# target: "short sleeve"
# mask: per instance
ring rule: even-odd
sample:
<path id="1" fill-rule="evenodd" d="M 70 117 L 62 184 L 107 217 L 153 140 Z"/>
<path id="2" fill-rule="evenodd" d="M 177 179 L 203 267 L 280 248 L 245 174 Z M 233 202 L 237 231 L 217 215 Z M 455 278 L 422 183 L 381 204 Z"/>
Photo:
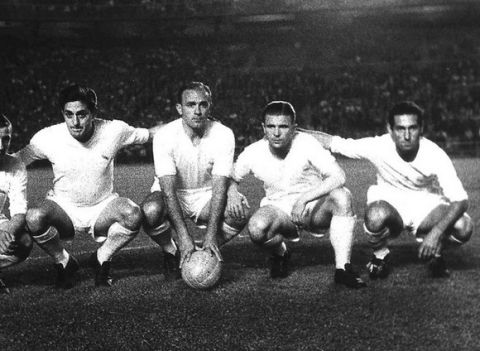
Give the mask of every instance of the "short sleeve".
<path id="1" fill-rule="evenodd" d="M 437 175 L 439 184 L 442 189 L 444 196 L 453 202 L 467 200 L 468 196 L 457 174 L 453 164 L 451 160 L 445 152 L 439 148 L 440 152 L 435 162 L 438 167 Z"/>
<path id="2" fill-rule="evenodd" d="M 20 158 L 25 165 L 28 165 L 36 160 L 47 159 L 46 150 L 48 147 L 48 143 L 46 142 L 45 133 L 42 131 L 33 136 L 29 144 L 15 154 L 16 156 Z"/>
<path id="3" fill-rule="evenodd" d="M 17 214 L 25 214 L 27 210 L 27 198 L 26 194 L 27 182 L 27 174 L 25 166 L 19 159 L 12 171 L 12 176 L 10 188 L 8 196 L 9 196 L 10 206 L 10 215 L 13 216 Z"/>
<path id="4" fill-rule="evenodd" d="M 230 129 L 226 128 L 222 132 L 221 137 L 219 137 L 218 150 L 215 154 L 214 158 L 214 162 L 212 170 L 212 175 L 229 177 L 231 174 L 233 165 L 233 161 L 235 146 L 235 141 L 233 133 Z"/>
<path id="5" fill-rule="evenodd" d="M 148 129 L 144 128 L 137 128 L 133 127 L 122 121 L 116 121 L 120 124 L 122 131 L 122 146 L 125 146 L 135 144 L 142 144 L 146 143 L 149 139 L 149 133 Z"/>
<path id="6" fill-rule="evenodd" d="M 153 139 L 153 153 L 155 173 L 156 177 L 160 178 L 160 177 L 168 175 L 176 175 L 177 172 L 171 143 L 168 143 L 166 134 L 165 136 L 163 132 L 157 132 Z"/>
<path id="7" fill-rule="evenodd" d="M 247 148 L 238 156 L 237 160 L 234 165 L 232 174 L 232 178 L 237 182 L 239 182 L 247 175 L 251 172 L 251 168 L 249 160 L 249 156 L 250 150 L 251 149 Z"/>

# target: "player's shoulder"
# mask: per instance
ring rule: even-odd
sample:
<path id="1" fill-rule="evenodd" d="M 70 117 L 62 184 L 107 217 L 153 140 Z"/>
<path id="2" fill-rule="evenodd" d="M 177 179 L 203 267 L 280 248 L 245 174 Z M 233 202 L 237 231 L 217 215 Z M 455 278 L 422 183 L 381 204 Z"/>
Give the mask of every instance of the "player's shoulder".
<path id="1" fill-rule="evenodd" d="M 436 143 L 425 137 L 421 137 L 420 142 L 420 147 L 422 151 L 430 154 L 435 153 L 433 154 L 448 156 L 444 150 L 438 145 Z"/>
<path id="2" fill-rule="evenodd" d="M 54 140 L 65 133 L 67 130 L 66 124 L 63 122 L 64 123 L 60 123 L 49 126 L 43 128 L 37 132 L 36 132 L 32 138 L 32 140 L 50 140 L 48 141 Z"/>
<path id="3" fill-rule="evenodd" d="M 268 141 L 263 138 L 259 140 L 252 143 L 245 147 L 242 153 L 247 154 L 259 155 L 260 154 L 264 151 L 269 150 L 268 145 Z"/>
<path id="4" fill-rule="evenodd" d="M 233 136 L 233 132 L 231 128 L 228 127 L 221 123 L 220 121 L 215 120 L 211 122 L 211 131 L 212 135 L 229 136 Z"/>
<path id="5" fill-rule="evenodd" d="M 311 150 L 316 150 L 320 149 L 322 150 L 326 150 L 320 142 L 313 136 L 307 133 L 301 132 L 297 132 L 294 137 L 292 143 L 292 147 L 306 151 Z"/>
<path id="6" fill-rule="evenodd" d="M 182 124 L 182 120 L 183 119 L 179 118 L 164 124 L 163 124 L 161 128 L 156 132 L 155 137 L 163 137 L 161 138 L 170 137 L 175 138 L 177 134 L 181 132 L 183 129 Z"/>

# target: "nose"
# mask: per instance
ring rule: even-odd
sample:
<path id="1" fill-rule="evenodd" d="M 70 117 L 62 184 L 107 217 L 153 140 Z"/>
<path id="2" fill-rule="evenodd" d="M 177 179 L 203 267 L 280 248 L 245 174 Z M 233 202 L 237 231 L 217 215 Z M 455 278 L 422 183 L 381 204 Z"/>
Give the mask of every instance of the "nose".
<path id="1" fill-rule="evenodd" d="M 275 136 L 279 136 L 280 134 L 280 130 L 277 126 L 274 130 L 274 134 Z"/>
<path id="2" fill-rule="evenodd" d="M 196 105 L 195 109 L 195 113 L 196 115 L 200 115 L 201 113 L 201 109 L 200 105 Z"/>
<path id="3" fill-rule="evenodd" d="M 76 126 L 80 125 L 79 124 L 79 119 L 77 115 L 74 115 L 73 118 L 73 124 Z"/>
<path id="4" fill-rule="evenodd" d="M 404 134 L 404 139 L 408 141 L 409 139 L 410 141 L 411 136 L 411 132 L 407 129 Z"/>

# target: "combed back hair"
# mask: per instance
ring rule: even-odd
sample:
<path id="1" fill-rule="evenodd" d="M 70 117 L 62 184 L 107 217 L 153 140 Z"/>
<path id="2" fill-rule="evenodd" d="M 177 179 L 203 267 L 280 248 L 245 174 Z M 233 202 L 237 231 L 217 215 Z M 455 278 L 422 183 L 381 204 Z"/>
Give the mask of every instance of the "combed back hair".
<path id="1" fill-rule="evenodd" d="M 411 101 L 402 101 L 402 102 L 395 104 L 389 113 L 388 117 L 388 121 L 389 125 L 393 128 L 394 124 L 394 117 L 401 115 L 416 115 L 418 124 L 421 126 L 423 125 L 423 118 L 424 112 L 418 105 Z"/>
<path id="2" fill-rule="evenodd" d="M 63 89 L 60 93 L 58 102 L 59 108 L 63 111 L 66 103 L 70 102 L 79 101 L 85 104 L 92 113 L 96 112 L 97 108 L 97 95 L 93 89 L 75 84 L 67 87 Z"/>
<path id="3" fill-rule="evenodd" d="M 292 124 L 296 122 L 296 113 L 294 108 L 291 103 L 284 101 L 270 101 L 264 108 L 262 114 L 262 121 L 265 122 L 266 115 L 282 115 L 290 117 Z"/>
<path id="4" fill-rule="evenodd" d="M 9 119 L 4 114 L 0 114 L 0 128 L 9 128 L 10 130 L 12 129 L 12 125 Z"/>
<path id="5" fill-rule="evenodd" d="M 201 89 L 205 91 L 209 97 L 209 102 L 212 103 L 212 94 L 210 89 L 209 86 L 201 82 L 193 81 L 182 85 L 177 92 L 176 100 L 177 98 L 177 103 L 181 104 L 182 102 L 183 93 L 187 90 L 196 90 Z"/>

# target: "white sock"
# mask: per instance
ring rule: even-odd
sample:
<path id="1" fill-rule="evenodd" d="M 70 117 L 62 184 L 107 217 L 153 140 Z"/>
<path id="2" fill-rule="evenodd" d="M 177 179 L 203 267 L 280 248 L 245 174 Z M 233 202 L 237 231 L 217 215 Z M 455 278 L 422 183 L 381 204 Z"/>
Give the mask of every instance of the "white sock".
<path id="1" fill-rule="evenodd" d="M 390 252 L 390 250 L 386 247 L 381 247 L 383 248 L 375 249 L 373 253 L 376 258 L 383 260 Z"/>
<path id="2" fill-rule="evenodd" d="M 283 242 L 272 252 L 276 255 L 283 257 L 287 249 L 285 242 Z"/>
<path id="3" fill-rule="evenodd" d="M 107 238 L 104 242 L 102 246 L 97 250 L 97 258 L 99 263 L 102 264 L 103 262 L 111 260 L 114 254 L 131 241 L 136 235 L 138 231 L 133 231 L 126 228 L 119 223 L 115 221 L 110 227 L 108 231 Z"/>
<path id="4" fill-rule="evenodd" d="M 170 239 L 170 242 L 166 244 L 162 245 L 162 248 L 164 252 L 169 253 L 173 255 L 175 255 L 177 252 L 177 247 L 173 239 Z"/>
<path id="5" fill-rule="evenodd" d="M 62 251 L 54 256 L 54 260 L 56 264 L 62 264 L 64 268 L 65 268 L 69 260 L 70 255 L 68 253 L 64 248 Z"/>
<path id="6" fill-rule="evenodd" d="M 330 239 L 335 255 L 335 264 L 337 269 L 345 269 L 345 264 L 350 263 L 351 250 L 353 241 L 353 233 L 355 222 L 355 216 L 339 216 L 333 215 L 330 225 Z"/>

